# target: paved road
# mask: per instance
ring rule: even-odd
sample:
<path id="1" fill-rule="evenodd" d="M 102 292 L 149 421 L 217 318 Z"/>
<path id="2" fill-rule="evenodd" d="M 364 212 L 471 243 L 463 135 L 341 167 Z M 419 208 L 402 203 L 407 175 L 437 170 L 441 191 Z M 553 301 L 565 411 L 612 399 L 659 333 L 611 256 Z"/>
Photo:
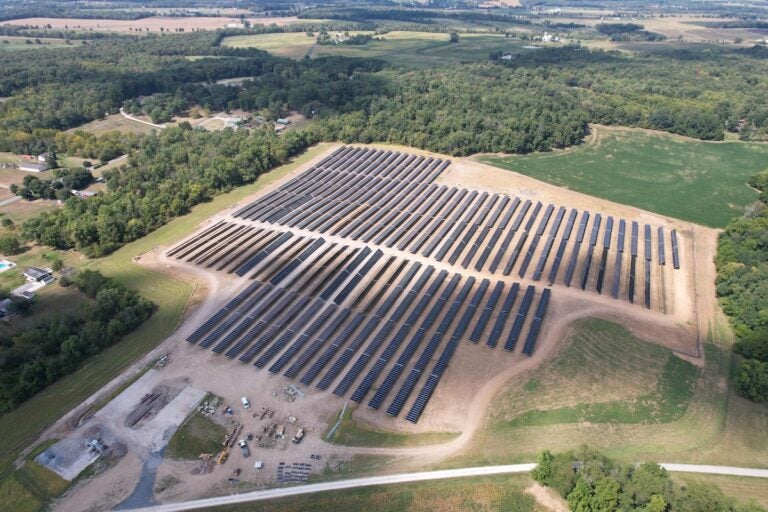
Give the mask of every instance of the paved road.
<path id="1" fill-rule="evenodd" d="M 659 465 L 672 472 L 679 472 L 698 473 L 722 475 L 764 478 L 768 478 L 768 469 L 757 469 L 722 466 L 683 464 L 669 463 L 659 463 Z"/>
<path id="2" fill-rule="evenodd" d="M 194 510 L 209 507 L 260 501 L 321 492 L 325 491 L 433 480 L 530 472 L 536 464 L 516 464 L 512 465 L 476 467 L 436 471 L 377 476 L 273 489 L 192 501 L 166 504 L 134 510 L 141 511 L 170 512 Z M 768 478 L 768 470 L 719 466 L 695 465 L 667 463 L 659 464 L 672 472 L 704 473 L 713 474 Z"/>
<path id="3" fill-rule="evenodd" d="M 23 198 L 20 196 L 14 196 L 1 201 L 0 202 L 0 206 L 5 206 L 13 203 Z"/>
<path id="4" fill-rule="evenodd" d="M 121 106 L 119 111 L 122 116 L 130 120 L 150 126 L 161 129 L 167 128 L 165 125 L 157 124 L 142 120 L 135 117 L 125 112 Z"/>

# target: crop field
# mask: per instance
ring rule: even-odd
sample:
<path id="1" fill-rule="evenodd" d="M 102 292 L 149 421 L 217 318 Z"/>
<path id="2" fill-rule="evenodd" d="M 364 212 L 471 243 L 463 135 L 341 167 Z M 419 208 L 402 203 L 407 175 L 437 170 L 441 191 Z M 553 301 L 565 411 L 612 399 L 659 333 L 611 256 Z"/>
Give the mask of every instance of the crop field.
<path id="1" fill-rule="evenodd" d="M 495 464 L 530 460 L 541 450 L 563 451 L 581 444 L 589 444 L 626 460 L 672 460 L 686 462 L 760 467 L 768 454 L 768 407 L 753 404 L 737 396 L 729 383 L 732 369 L 731 355 L 728 349 L 709 343 L 705 345 L 705 365 L 702 370 L 677 358 L 670 350 L 638 339 L 616 324 L 596 319 L 584 319 L 576 323 L 563 350 L 539 368 L 510 382 L 492 405 L 485 429 L 478 434 L 471 449 L 444 466 L 455 467 L 484 463 Z"/>
<path id="2" fill-rule="evenodd" d="M 313 494 L 300 497 L 261 502 L 257 505 L 260 512 L 288 512 L 308 510 L 327 512 L 342 510 L 353 512 L 365 512 L 373 509 L 383 512 L 420 512 L 470 510 L 486 511 L 543 512 L 547 510 L 536 503 L 533 497 L 523 492 L 533 482 L 528 475 L 512 475 L 514 476 L 483 477 L 376 487 Z M 205 509 L 209 512 L 220 512 L 224 510 L 235 512 L 242 512 L 254 510 L 254 504 L 240 505 Z"/>
<path id="3" fill-rule="evenodd" d="M 747 178 L 766 168 L 768 159 L 768 144 L 732 142 L 713 143 L 636 129 L 616 129 L 599 126 L 593 128 L 595 133 L 585 144 L 569 150 L 528 155 L 508 156 L 486 155 L 478 158 L 482 162 L 513 171 L 553 184 L 620 203 L 634 206 L 657 213 L 713 227 L 724 227 L 728 220 L 742 213 L 744 207 L 757 199 L 757 193 L 747 186 Z"/>
<path id="4" fill-rule="evenodd" d="M 68 43 L 65 39 L 55 38 L 40 38 L 30 37 L 8 36 L 0 36 L 0 51 L 8 51 L 28 49 L 53 48 L 60 48 L 82 44 L 83 43 L 79 40 Z"/>
<path id="5" fill-rule="evenodd" d="M 120 114 L 113 114 L 102 119 L 90 122 L 67 131 L 74 132 L 80 130 L 98 135 L 102 135 L 114 131 L 125 133 L 145 134 L 150 133 L 153 129 L 151 126 L 128 119 Z"/>
<path id="6" fill-rule="evenodd" d="M 508 52 L 533 51 L 524 49 L 520 41 L 495 34 L 469 33 L 460 35 L 459 43 L 450 43 L 446 33 L 393 31 L 383 35 L 384 41 L 373 40 L 364 45 L 315 45 L 315 37 L 309 37 L 304 33 L 269 34 L 248 36 L 235 36 L 225 39 L 224 44 L 236 47 L 256 47 L 277 55 L 295 58 L 301 58 L 308 54 L 312 56 L 339 55 L 354 57 L 381 58 L 393 64 L 408 67 L 427 67 L 448 62 L 479 61 L 488 61 L 490 53 L 498 51 Z"/>
<path id="7" fill-rule="evenodd" d="M 224 29 L 229 23 L 238 23 L 239 19 L 224 17 L 197 17 L 154 16 L 136 20 L 87 19 L 83 18 L 29 18 L 9 20 L 1 23 L 11 25 L 44 26 L 49 25 L 54 29 L 65 29 L 102 32 L 160 32 L 161 27 L 164 31 L 173 32 L 178 29 L 183 29 L 187 31 Z M 298 21 L 305 22 L 318 21 L 316 20 L 299 20 L 294 17 L 252 17 L 247 19 L 252 24 L 275 24 L 279 26 L 287 25 Z"/>
<path id="8" fill-rule="evenodd" d="M 171 333 L 179 323 L 195 288 L 188 283 L 134 263 L 133 259 L 157 246 L 170 244 L 189 233 L 199 223 L 213 214 L 279 179 L 307 160 L 326 150 L 328 146 L 320 145 L 303 154 L 293 162 L 264 175 L 255 183 L 238 189 L 194 208 L 190 214 L 176 219 L 145 237 L 124 247 L 106 258 L 81 262 L 77 266 L 96 269 L 136 290 L 159 306 L 158 311 L 135 331 L 118 343 L 90 359 L 83 368 L 59 381 L 28 400 L 17 409 L 0 417 L 0 475 L 7 475 L 12 462 L 20 452 L 40 431 L 104 386 Z M 4 481 L 0 484 L 0 489 L 18 490 L 17 484 Z"/>

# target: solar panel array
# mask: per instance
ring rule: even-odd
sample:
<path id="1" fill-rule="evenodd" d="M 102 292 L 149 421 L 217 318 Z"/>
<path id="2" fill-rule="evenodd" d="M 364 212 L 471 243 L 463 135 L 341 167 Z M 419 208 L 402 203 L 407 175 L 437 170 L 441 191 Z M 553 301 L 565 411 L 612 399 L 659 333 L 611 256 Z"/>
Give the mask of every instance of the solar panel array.
<path id="1" fill-rule="evenodd" d="M 168 256 L 247 280 L 243 290 L 192 331 L 187 341 L 240 361 L 356 401 L 396 416 L 407 408 L 406 420 L 418 422 L 462 339 L 493 349 L 501 342 L 506 352 L 513 352 L 522 343 L 522 355 L 533 355 L 550 300 L 550 290 L 527 286 L 523 294 L 519 283 L 465 275 L 459 267 L 488 275 L 508 276 L 514 271 L 537 282 L 546 274 L 550 283 L 569 285 L 577 274 L 581 288 L 600 291 L 609 272 L 609 251 L 615 251 L 612 296 L 620 298 L 626 220 L 619 218 L 617 234 L 613 218 L 515 197 L 434 184 L 435 179 L 448 167 L 450 161 L 383 150 L 343 147 L 302 173 L 170 250 Z M 651 226 L 645 226 L 646 306 L 650 307 Z M 633 301 L 638 225 L 633 222 L 628 299 Z M 680 268 L 676 232 L 670 232 L 674 268 Z M 590 274 L 594 249 L 602 239 L 602 251 L 596 273 Z M 663 229 L 656 230 L 659 265 L 664 265 Z M 409 260 L 411 254 L 431 258 L 441 266 Z M 559 275 L 569 245 L 572 249 L 564 276 Z M 580 256 L 581 244 L 587 243 L 586 260 Z"/>

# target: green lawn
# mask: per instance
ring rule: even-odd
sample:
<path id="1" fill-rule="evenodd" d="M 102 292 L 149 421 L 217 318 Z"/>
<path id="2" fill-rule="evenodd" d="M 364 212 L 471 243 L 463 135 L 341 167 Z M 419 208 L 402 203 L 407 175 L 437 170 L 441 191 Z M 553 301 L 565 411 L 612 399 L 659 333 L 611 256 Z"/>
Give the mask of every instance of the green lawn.
<path id="1" fill-rule="evenodd" d="M 417 68 L 468 61 L 488 61 L 490 53 L 500 51 L 504 52 L 529 51 L 521 48 L 522 43 L 518 40 L 507 38 L 499 34 L 475 33 L 460 35 L 459 43 L 450 43 L 446 33 L 395 31 L 383 34 L 384 41 L 373 40 L 364 45 L 314 45 L 316 38 L 308 36 L 304 33 L 288 33 L 226 37 L 224 45 L 236 47 L 256 47 L 277 55 L 294 58 L 302 58 L 309 53 L 312 57 L 326 55 L 339 55 L 351 57 L 381 58 L 395 65 Z"/>
<path id="2" fill-rule="evenodd" d="M 351 406 L 346 408 L 341 422 L 330 439 L 326 436 L 337 422 L 338 414 L 329 421 L 329 430 L 323 434 L 323 439 L 335 444 L 350 446 L 382 447 L 405 446 L 413 446 L 448 442 L 458 436 L 458 433 L 442 433 L 438 432 L 432 433 L 410 434 L 373 429 L 361 424 L 353 418 L 354 410 Z"/>
<path id="3" fill-rule="evenodd" d="M 713 227 L 724 227 L 732 217 L 742 214 L 744 206 L 756 200 L 758 194 L 747 186 L 746 181 L 748 177 L 768 167 L 768 144 L 732 142 L 717 143 L 697 141 L 681 137 L 639 130 L 596 127 L 595 141 L 564 151 L 514 156 L 480 156 L 479 161 L 523 174 L 549 183 L 620 203 L 634 206 L 661 214 Z"/>
<path id="4" fill-rule="evenodd" d="M 731 381 L 735 367 L 729 347 L 705 343 L 705 366 L 700 369 L 674 356 L 670 350 L 636 337 L 617 324 L 597 319 L 582 319 L 575 324 L 563 348 L 543 365 L 510 381 L 492 404 L 483 428 L 476 434 L 469 449 L 463 454 L 443 463 L 439 467 L 458 467 L 531 461 L 542 450 L 564 451 L 583 444 L 594 446 L 609 455 L 630 462 L 641 460 L 673 460 L 677 462 L 763 467 L 768 459 L 768 406 L 751 403 L 735 394 Z"/>
<path id="5" fill-rule="evenodd" d="M 384 512 L 444 511 L 449 512 L 467 511 L 542 512 L 546 510 L 537 504 L 533 498 L 523 492 L 533 482 L 528 475 L 509 475 L 504 476 L 467 478 L 363 488 L 313 494 L 305 496 L 247 504 L 206 509 L 210 512 L 243 512 L 257 510 L 261 512 L 295 512 L 310 510 L 320 512 L 342 511 L 349 512 L 367 512 L 373 510 Z"/>
<path id="6" fill-rule="evenodd" d="M 222 443 L 226 434 L 226 428 L 200 413 L 194 413 L 182 424 L 169 441 L 166 456 L 172 459 L 183 460 L 197 460 L 200 455 L 206 453 L 216 456 L 222 449 Z"/>
<path id="7" fill-rule="evenodd" d="M 81 267 L 97 269 L 139 292 L 159 306 L 157 312 L 136 330 L 117 344 L 88 360 L 84 367 L 41 392 L 10 413 L 0 416 L 0 475 L 7 475 L 15 458 L 45 428 L 102 387 L 173 332 L 179 324 L 193 290 L 192 284 L 172 278 L 134 263 L 133 258 L 155 247 L 168 245 L 190 233 L 201 222 L 221 210 L 281 178 L 305 162 L 327 150 L 329 145 L 318 145 L 288 164 L 262 176 L 257 183 L 241 187 L 210 202 L 198 206 L 189 214 L 174 220 L 149 235 L 126 246 L 106 258 L 84 262 Z M 15 484 L 8 483 L 9 489 L 13 492 Z"/>

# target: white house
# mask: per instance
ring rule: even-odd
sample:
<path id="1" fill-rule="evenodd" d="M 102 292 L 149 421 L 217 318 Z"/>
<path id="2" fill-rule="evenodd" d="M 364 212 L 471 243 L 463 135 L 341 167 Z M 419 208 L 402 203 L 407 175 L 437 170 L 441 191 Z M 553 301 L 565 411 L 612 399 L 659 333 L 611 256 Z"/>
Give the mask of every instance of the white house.
<path id="1" fill-rule="evenodd" d="M 23 273 L 28 282 L 36 282 L 41 283 L 48 284 L 54 281 L 51 270 L 47 269 L 42 269 L 35 267 L 27 267 Z"/>

